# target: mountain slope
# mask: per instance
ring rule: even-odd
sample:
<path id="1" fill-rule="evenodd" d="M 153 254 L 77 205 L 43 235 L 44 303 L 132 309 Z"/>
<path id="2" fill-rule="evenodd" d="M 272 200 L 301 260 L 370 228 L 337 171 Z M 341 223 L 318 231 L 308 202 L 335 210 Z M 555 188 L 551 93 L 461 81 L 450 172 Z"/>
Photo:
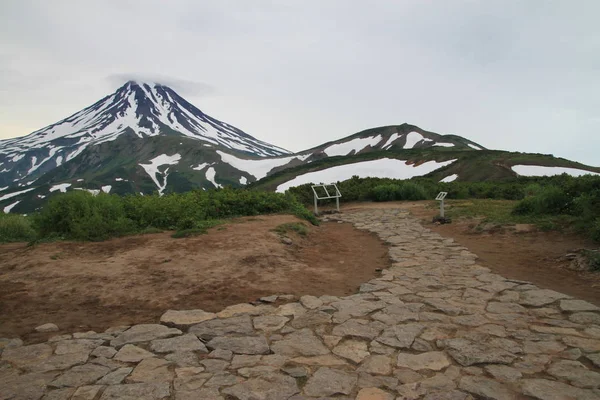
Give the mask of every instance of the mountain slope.
<path id="1" fill-rule="evenodd" d="M 259 140 L 230 125 L 210 117 L 188 102 L 171 89 L 159 84 L 141 83 L 129 81 L 114 93 L 63 120 L 35 132 L 25 137 L 0 141 L 0 187 L 11 185 L 17 182 L 24 184 L 76 157 L 89 147 L 112 141 L 127 133 L 135 135 L 138 139 L 144 139 L 149 137 L 174 135 L 195 139 L 206 144 L 249 155 L 262 157 L 289 154 L 286 150 Z"/>

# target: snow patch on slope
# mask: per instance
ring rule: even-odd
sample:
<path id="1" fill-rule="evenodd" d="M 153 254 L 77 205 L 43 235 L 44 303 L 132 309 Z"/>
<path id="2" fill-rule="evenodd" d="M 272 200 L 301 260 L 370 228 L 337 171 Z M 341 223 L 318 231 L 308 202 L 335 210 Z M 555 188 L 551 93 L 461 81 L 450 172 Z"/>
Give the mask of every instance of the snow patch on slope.
<path id="1" fill-rule="evenodd" d="M 215 187 L 216 188 L 222 188 L 222 185 L 218 184 L 215 180 L 216 172 L 214 168 L 212 167 L 211 167 L 206 170 L 205 175 L 208 181 L 209 180 Z"/>
<path id="2" fill-rule="evenodd" d="M 157 187 L 160 195 L 161 197 L 167 185 L 168 169 L 167 167 L 163 172 L 159 171 L 159 167 L 165 165 L 177 165 L 181 158 L 180 154 L 176 153 L 175 155 L 169 156 L 165 154 L 160 155 L 151 160 L 150 159 L 150 164 L 138 164 L 143 168 L 153 181 Z M 162 184 L 157 176 L 157 175 L 163 178 Z"/>
<path id="3" fill-rule="evenodd" d="M 368 146 L 374 147 L 376 145 L 382 140 L 382 135 L 376 135 L 378 136 L 363 138 L 357 138 L 344 143 L 334 144 L 330 146 L 323 150 L 326 155 L 330 157 L 335 156 L 343 156 L 347 155 L 353 151 L 354 151 L 354 155 L 359 152 Z"/>
<path id="4" fill-rule="evenodd" d="M 20 200 L 19 200 L 3 208 L 4 213 L 9 214 L 13 207 L 14 208 L 19 202 L 20 204 Z"/>
<path id="5" fill-rule="evenodd" d="M 221 151 L 217 150 L 217 152 L 221 157 L 222 161 L 229 164 L 238 170 L 246 172 L 253 176 L 258 180 L 266 176 L 272 170 L 277 167 L 285 165 L 294 159 L 298 159 L 303 161 L 312 154 L 279 158 L 259 159 L 242 159 Z"/>
<path id="6" fill-rule="evenodd" d="M 594 175 L 600 175 L 600 173 L 593 172 L 585 170 L 573 168 L 559 167 L 536 166 L 534 165 L 515 165 L 511 167 L 513 171 L 522 176 L 549 176 L 560 175 L 564 173 L 575 177 L 589 174 Z"/>
<path id="7" fill-rule="evenodd" d="M 406 161 L 395 159 L 385 158 L 374 160 L 336 166 L 321 170 L 300 175 L 289 181 L 279 185 L 276 192 L 284 192 L 291 187 L 297 186 L 308 183 L 327 183 L 341 181 L 349 179 L 353 176 L 357 175 L 362 178 L 369 177 L 374 177 L 400 179 L 409 179 L 413 177 L 425 175 L 437 169 L 451 164 L 457 160 L 452 160 L 443 162 L 429 161 L 417 166 L 406 164 Z"/>
<path id="8" fill-rule="evenodd" d="M 446 177 L 441 180 L 440 181 L 440 182 L 449 183 L 454 181 L 458 178 L 458 174 L 453 174 Z"/>
<path id="9" fill-rule="evenodd" d="M 437 142 L 431 146 L 446 147 L 452 147 L 456 146 L 452 143 Z"/>
<path id="10" fill-rule="evenodd" d="M 30 188 L 20 191 L 14 192 L 7 194 L 4 195 L 0 197 L 0 201 L 2 201 L 16 196 L 30 191 L 36 189 L 34 188 Z"/>
<path id="11" fill-rule="evenodd" d="M 68 187 L 69 188 L 71 185 L 71 183 L 61 183 L 63 184 L 58 184 L 51 187 L 49 190 L 51 192 L 57 191 L 57 190 L 63 193 L 66 193 Z"/>
<path id="12" fill-rule="evenodd" d="M 472 148 L 476 150 L 482 150 L 482 148 L 478 146 L 468 143 L 467 145 Z"/>
<path id="13" fill-rule="evenodd" d="M 394 141 L 398 139 L 400 136 L 401 135 L 397 133 L 393 133 L 382 147 L 385 151 L 388 147 L 391 147 Z"/>
<path id="14" fill-rule="evenodd" d="M 406 138 L 406 142 L 403 148 L 406 149 L 412 149 L 414 146 L 416 144 L 424 139 L 424 136 L 416 132 L 411 132 L 407 134 Z"/>
<path id="15" fill-rule="evenodd" d="M 112 185 L 104 185 L 106 186 L 102 186 L 101 189 L 104 193 L 110 193 L 111 189 L 112 189 Z"/>

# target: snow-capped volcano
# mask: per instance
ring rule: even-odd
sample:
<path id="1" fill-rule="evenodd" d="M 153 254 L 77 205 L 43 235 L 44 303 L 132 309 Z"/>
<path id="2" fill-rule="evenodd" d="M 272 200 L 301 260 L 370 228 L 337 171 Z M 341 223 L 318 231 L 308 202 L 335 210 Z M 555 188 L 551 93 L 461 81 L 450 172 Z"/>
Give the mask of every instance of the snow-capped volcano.
<path id="1" fill-rule="evenodd" d="M 23 137 L 0 141 L 0 171 L 5 172 L 12 171 L 11 182 L 26 181 L 33 174 L 38 175 L 74 158 L 89 146 L 115 140 L 124 133 L 131 133 L 140 138 L 162 135 L 180 135 L 206 142 L 206 144 L 247 154 L 253 156 L 264 157 L 288 154 L 286 150 L 259 140 L 232 126 L 208 116 L 168 87 L 160 84 L 129 81 L 112 94 L 63 120 Z"/>

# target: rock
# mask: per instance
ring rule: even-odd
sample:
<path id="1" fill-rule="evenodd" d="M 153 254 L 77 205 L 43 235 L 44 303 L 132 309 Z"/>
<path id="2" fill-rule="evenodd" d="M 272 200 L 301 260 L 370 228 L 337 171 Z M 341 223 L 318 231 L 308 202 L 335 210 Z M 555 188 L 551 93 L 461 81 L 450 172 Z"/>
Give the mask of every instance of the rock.
<path id="1" fill-rule="evenodd" d="M 260 363 L 262 357 L 259 355 L 234 355 L 231 364 L 231 369 L 237 369 L 245 367 L 254 366 Z"/>
<path id="2" fill-rule="evenodd" d="M 294 378 L 302 378 L 307 376 L 309 371 L 306 367 L 298 366 L 294 367 L 288 367 L 282 368 L 282 371 L 287 374 Z"/>
<path id="3" fill-rule="evenodd" d="M 10 339 L 8 338 L 0 338 L 0 354 L 2 353 L 4 349 L 13 348 L 19 347 L 23 345 L 23 341 L 21 339 L 17 338 Z"/>
<path id="4" fill-rule="evenodd" d="M 600 307 L 598 307 L 588 302 L 581 300 L 560 300 L 559 306 L 562 311 L 572 312 L 595 311 L 600 311 Z"/>
<path id="5" fill-rule="evenodd" d="M 293 243 L 292 239 L 289 239 L 291 238 L 285 236 L 281 236 L 280 239 L 282 243 L 288 245 L 292 245 Z"/>
<path id="6" fill-rule="evenodd" d="M 92 351 L 91 355 L 97 357 L 99 357 L 112 358 L 117 352 L 114 348 L 106 346 L 99 346 Z"/>
<path id="7" fill-rule="evenodd" d="M 271 345 L 271 350 L 275 353 L 290 357 L 305 356 L 315 356 L 329 354 L 329 349 L 315 336 L 313 332 L 308 329 L 302 329 L 288 335 L 282 340 L 276 342 Z"/>
<path id="8" fill-rule="evenodd" d="M 71 400 L 93 400 L 102 388 L 104 387 L 100 385 L 91 385 L 89 386 L 82 386 L 77 389 L 71 398 Z"/>
<path id="9" fill-rule="evenodd" d="M 399 368 L 394 371 L 394 376 L 398 379 L 400 383 L 404 384 L 417 382 L 425 378 L 422 375 L 408 368 Z"/>
<path id="10" fill-rule="evenodd" d="M 165 382 L 159 383 L 153 382 L 155 383 L 145 383 L 129 384 L 109 386 L 105 389 L 100 399 L 101 400 L 134 400 L 138 399 L 153 400 L 167 399 L 170 395 L 170 391 L 169 384 Z"/>
<path id="11" fill-rule="evenodd" d="M 496 379 L 500 381 L 507 382 L 513 382 L 517 381 L 522 378 L 522 373 L 518 370 L 514 368 L 508 366 L 502 365 L 488 365 L 484 367 L 487 372 Z"/>
<path id="12" fill-rule="evenodd" d="M 58 342 L 54 353 L 58 355 L 64 354 L 75 353 L 85 353 L 90 354 L 92 350 L 93 350 L 104 342 L 103 340 L 73 339 L 75 340 L 66 340 Z"/>
<path id="13" fill-rule="evenodd" d="M 596 325 L 600 325 L 600 314 L 593 312 L 578 312 L 580 313 L 575 313 L 569 316 L 569 320 L 578 324 L 586 325 L 590 325 L 592 324 Z"/>
<path id="14" fill-rule="evenodd" d="M 315 397 L 324 396 L 331 396 L 337 394 L 342 394 L 349 395 L 353 390 L 357 382 L 357 376 L 353 374 L 331 369 L 326 367 L 321 367 L 309 379 L 304 387 L 304 393 L 309 396 Z"/>
<path id="15" fill-rule="evenodd" d="M 587 391 L 559 382 L 542 379 L 526 379 L 521 381 L 521 390 L 523 394 L 541 400 L 558 400 L 571 399 L 584 400 L 597 398 L 590 394 L 586 395 Z"/>
<path id="16" fill-rule="evenodd" d="M 291 316 L 295 318 L 300 316 L 306 313 L 306 310 L 301 304 L 297 303 L 289 303 L 287 304 L 281 305 L 281 306 L 277 308 L 276 315 L 287 316 Z"/>
<path id="17" fill-rule="evenodd" d="M 239 314 L 258 315 L 260 311 L 257 307 L 247 303 L 240 304 L 229 306 L 217 314 L 218 317 L 224 319 L 229 318 L 235 316 Z"/>
<path id="18" fill-rule="evenodd" d="M 35 328 L 35 331 L 38 332 L 43 333 L 52 332 L 56 332 L 59 330 L 58 326 L 52 323 L 46 323 Z"/>
<path id="19" fill-rule="evenodd" d="M 289 318 L 283 316 L 273 315 L 267 315 L 255 317 L 253 323 L 255 329 L 260 330 L 267 332 L 273 332 L 278 330 L 282 328 L 289 320 Z"/>
<path id="20" fill-rule="evenodd" d="M 244 379 L 231 374 L 227 372 L 220 372 L 213 375 L 204 385 L 206 387 L 214 387 L 231 386 L 235 385 L 244 381 Z"/>
<path id="21" fill-rule="evenodd" d="M 110 342 L 112 347 L 119 347 L 125 344 L 144 342 L 153 340 L 163 338 L 179 335 L 182 333 L 179 329 L 171 328 L 158 324 L 142 324 L 138 325 L 135 325 L 122 333 Z"/>
<path id="22" fill-rule="evenodd" d="M 517 357 L 513 354 L 503 349 L 484 345 L 486 344 L 472 342 L 464 339 L 448 339 L 446 343 L 448 353 L 462 366 L 469 366 L 477 364 L 484 364 L 488 363 L 501 364 L 510 364 Z"/>
<path id="23" fill-rule="evenodd" d="M 46 344 L 33 344 L 35 345 L 21 346 L 22 347 L 5 348 L 1 356 L 1 360 L 12 364 L 19 368 L 24 368 L 28 366 L 38 364 L 51 356 L 53 352 L 52 347 Z"/>
<path id="24" fill-rule="evenodd" d="M 126 377 L 134 370 L 130 367 L 123 367 L 117 369 L 114 371 L 109 373 L 97 382 L 97 384 L 102 385 L 116 385 L 121 384 Z"/>
<path id="25" fill-rule="evenodd" d="M 460 389 L 475 395 L 480 396 L 485 399 L 498 400 L 514 400 L 517 398 L 515 393 L 510 390 L 507 386 L 495 381 L 484 377 L 474 376 L 464 376 L 459 383 L 459 389 Z"/>
<path id="26" fill-rule="evenodd" d="M 270 350 L 269 346 L 264 336 L 251 336 L 237 337 L 223 336 L 221 337 L 216 337 L 207 343 L 207 347 L 210 349 L 216 349 L 229 350 L 236 354 L 247 354 L 251 355 L 256 354 L 268 354 Z"/>
<path id="27" fill-rule="evenodd" d="M 162 359 L 152 358 L 148 358 L 141 361 L 135 368 L 131 374 L 127 379 L 127 381 L 132 383 L 147 382 L 145 383 L 154 382 L 170 382 L 173 378 L 173 373 L 168 368 L 170 364 L 168 361 Z"/>
<path id="28" fill-rule="evenodd" d="M 357 371 L 361 372 L 365 372 L 370 374 L 383 375 L 387 375 L 391 374 L 392 370 L 392 361 L 389 356 L 379 355 L 373 355 L 366 358 L 361 364 Z"/>
<path id="29" fill-rule="evenodd" d="M 352 361 L 355 363 L 359 363 L 369 355 L 367 343 L 361 341 L 353 340 L 348 340 L 343 342 L 334 348 L 332 352 L 337 355 L 343 357 Z"/>
<path id="30" fill-rule="evenodd" d="M 420 382 L 420 388 L 425 389 L 427 393 L 434 392 L 440 390 L 451 390 L 456 389 L 456 385 L 453 380 L 448 377 L 445 374 L 439 373 L 432 377 L 425 379 Z"/>
<path id="31" fill-rule="evenodd" d="M 175 370 L 176 376 L 173 385 L 177 393 L 184 391 L 196 391 L 201 388 L 204 384 L 213 374 L 207 373 L 203 373 L 204 368 L 200 367 L 184 367 L 182 368 L 178 368 Z"/>
<path id="32" fill-rule="evenodd" d="M 189 328 L 188 333 L 191 333 L 195 335 L 199 338 L 206 341 L 218 336 L 233 335 L 249 335 L 254 334 L 254 330 L 251 319 L 249 315 L 242 315 L 240 316 L 222 319 L 215 319 L 202 322 Z"/>
<path id="33" fill-rule="evenodd" d="M 394 400 L 395 396 L 378 388 L 362 388 L 359 392 L 355 400 Z"/>
<path id="34" fill-rule="evenodd" d="M 382 332 L 381 336 L 377 337 L 376 340 L 381 343 L 393 347 L 406 349 L 411 347 L 416 337 L 421 333 L 425 325 L 409 323 L 402 325 L 398 325 L 387 328 Z"/>
<path id="35" fill-rule="evenodd" d="M 583 388 L 595 388 L 600 386 L 600 374 L 589 370 L 581 363 L 577 361 L 567 360 L 562 360 L 552 364 L 547 370 L 547 373 L 557 378 L 569 381 L 572 385 Z"/>
<path id="36" fill-rule="evenodd" d="M 320 307 L 323 305 L 323 301 L 316 297 L 315 296 L 305 295 L 300 298 L 300 302 L 305 308 L 310 309 L 315 309 Z"/>
<path id="37" fill-rule="evenodd" d="M 264 303 L 273 303 L 277 301 L 278 297 L 277 295 L 273 295 L 269 296 L 261 297 L 259 300 Z"/>
<path id="38" fill-rule="evenodd" d="M 359 320 L 355 319 L 351 319 L 343 323 L 334 327 L 331 334 L 342 337 L 347 336 L 370 339 L 371 340 L 378 336 L 383 329 L 384 325 L 376 321 Z"/>
<path id="39" fill-rule="evenodd" d="M 545 326 L 541 326 L 533 325 L 529 327 L 532 331 L 540 333 L 547 333 L 559 335 L 570 336 L 581 336 L 581 334 L 576 330 L 572 328 L 566 328 L 550 326 L 551 327 Z"/>
<path id="40" fill-rule="evenodd" d="M 518 303 L 525 305 L 538 307 L 553 303 L 558 300 L 563 299 L 569 298 L 570 296 L 551 290 L 547 289 L 539 289 L 535 290 L 530 290 L 522 292 L 521 299 Z"/>
<path id="41" fill-rule="evenodd" d="M 298 357 L 291 359 L 291 362 L 299 364 L 309 365 L 324 366 L 331 366 L 329 367 L 338 366 L 343 366 L 350 365 L 346 361 L 333 355 L 329 354 L 325 355 L 310 357 Z"/>
<path id="42" fill-rule="evenodd" d="M 82 352 L 78 353 L 70 353 L 58 355 L 53 355 L 47 359 L 38 364 L 31 365 L 29 368 L 33 371 L 38 372 L 43 372 L 59 370 L 64 370 L 72 367 L 77 365 L 84 364 L 88 359 L 88 352 Z"/>
<path id="43" fill-rule="evenodd" d="M 451 391 L 446 391 L 427 394 L 422 400 L 472 400 L 472 396 L 468 395 L 468 394 L 461 391 L 455 390 L 449 390 Z"/>
<path id="44" fill-rule="evenodd" d="M 77 387 L 92 384 L 110 372 L 110 369 L 104 366 L 92 364 L 86 364 L 79 366 L 75 366 L 61 375 L 51 382 L 50 386 L 59 388 L 62 387 Z"/>
<path id="45" fill-rule="evenodd" d="M 450 362 L 443 352 L 429 352 L 415 355 L 406 353 L 399 353 L 397 359 L 397 366 L 400 367 L 408 368 L 415 371 L 428 369 L 429 370 L 439 371 L 450 365 Z"/>
<path id="46" fill-rule="evenodd" d="M 173 353 L 167 354 L 164 358 L 180 367 L 197 367 L 199 364 L 198 357 L 195 353 L 191 352 L 175 352 Z"/>
<path id="47" fill-rule="evenodd" d="M 569 346 L 579 348 L 586 353 L 596 352 L 600 351 L 600 340 L 594 339 L 590 339 L 578 337 L 567 336 L 562 338 L 563 342 Z"/>
<path id="48" fill-rule="evenodd" d="M 122 347 L 116 354 L 113 358 L 114 360 L 123 362 L 132 363 L 137 363 L 145 359 L 155 357 L 154 354 L 139 347 L 131 344 L 127 344 Z"/>
<path id="49" fill-rule="evenodd" d="M 22 399 L 26 400 L 33 399 L 38 399 L 42 397 L 47 385 L 59 374 L 56 372 L 32 373 L 22 375 L 18 375 L 15 371 L 6 375 L 1 374 L 5 371 L 0 370 L 0 399 Z"/>
<path id="50" fill-rule="evenodd" d="M 58 389 L 46 392 L 46 393 L 42 399 L 43 400 L 70 400 L 75 390 L 74 388 L 64 388 L 62 389 Z M 2 395 L 1 390 L 0 388 L 0 396 Z"/>
<path id="51" fill-rule="evenodd" d="M 596 353 L 594 354 L 587 354 L 585 357 L 593 363 L 596 367 L 600 367 L 600 353 Z"/>
<path id="52" fill-rule="evenodd" d="M 530 341 L 528 340 L 524 342 L 523 351 L 528 354 L 541 354 L 539 353 L 548 354 L 553 354 L 558 353 L 566 349 L 566 346 L 559 342 L 555 341 Z"/>
<path id="53" fill-rule="evenodd" d="M 509 303 L 497 302 L 489 302 L 486 308 L 487 311 L 491 313 L 505 314 L 516 313 L 526 313 L 528 309 L 518 304 L 507 302 Z"/>
<path id="54" fill-rule="evenodd" d="M 161 316 L 160 321 L 163 324 L 173 327 L 182 328 L 186 328 L 193 325 L 216 318 L 216 314 L 197 309 L 195 310 L 168 310 Z"/>
<path id="55" fill-rule="evenodd" d="M 217 349 L 213 351 L 208 355 L 209 358 L 220 359 L 228 361 L 231 361 L 233 357 L 233 352 L 229 350 Z"/>
<path id="56" fill-rule="evenodd" d="M 289 376 L 273 373 L 256 378 L 250 379 L 248 381 L 223 389 L 222 393 L 226 395 L 232 396 L 236 399 L 243 400 L 253 400 L 257 399 L 264 400 L 275 400 L 286 399 L 299 392 L 296 380 Z"/>
<path id="57" fill-rule="evenodd" d="M 330 323 L 333 317 L 328 313 L 320 311 L 309 311 L 295 318 L 290 324 L 291 327 L 298 329 L 320 325 Z"/>
<path id="58" fill-rule="evenodd" d="M 206 346 L 193 334 L 189 333 L 184 335 L 171 338 L 153 340 L 150 347 L 153 352 L 160 353 L 166 353 L 178 351 L 182 352 L 195 351 L 203 353 L 208 353 Z"/>
<path id="59" fill-rule="evenodd" d="M 397 399 L 408 400 L 414 400 L 419 399 L 426 394 L 426 388 L 421 388 L 419 383 L 410 383 L 408 384 L 404 384 L 397 387 L 396 390 L 399 396 Z"/>

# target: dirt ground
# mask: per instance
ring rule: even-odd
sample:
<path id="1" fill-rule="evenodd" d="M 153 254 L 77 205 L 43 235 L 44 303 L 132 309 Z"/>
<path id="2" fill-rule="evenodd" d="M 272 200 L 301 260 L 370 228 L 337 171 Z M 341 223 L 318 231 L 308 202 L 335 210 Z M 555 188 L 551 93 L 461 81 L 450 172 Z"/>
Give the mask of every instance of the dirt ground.
<path id="1" fill-rule="evenodd" d="M 0 245 L 0 337 L 18 336 L 29 342 L 41 341 L 52 335 L 32 333 L 36 326 L 49 322 L 56 323 L 62 332 L 95 330 L 102 331 L 111 326 L 126 325 L 158 321 L 161 314 L 168 309 L 203 309 L 207 311 L 218 311 L 229 305 L 253 301 L 263 296 L 273 294 L 347 295 L 356 292 L 359 285 L 377 275 L 377 269 L 388 267 L 387 247 L 374 235 L 356 230 L 349 224 L 325 223 L 318 227 L 311 227 L 307 237 L 290 234 L 294 244 L 286 245 L 270 230 L 283 223 L 299 221 L 294 217 L 282 215 L 243 219 L 211 229 L 209 234 L 185 239 L 172 239 L 169 232 L 136 236 L 95 243 L 59 242 L 28 247 L 24 244 Z"/>
<path id="2" fill-rule="evenodd" d="M 588 249 L 598 248 L 598 245 L 574 234 L 554 231 L 547 232 L 536 230 L 529 232 L 516 232 L 510 229 L 487 232 L 477 232 L 473 228 L 479 221 L 471 219 L 456 220 L 446 225 L 436 225 L 431 222 L 433 216 L 437 214 L 437 208 L 431 207 L 432 202 L 424 201 L 420 202 L 400 202 L 349 204 L 342 207 L 342 211 L 347 210 L 376 207 L 408 208 L 412 215 L 420 219 L 423 225 L 446 237 L 451 238 L 479 256 L 478 263 L 507 278 L 529 281 L 542 288 L 548 288 L 586 300 L 600 306 L 600 272 L 574 271 L 569 268 L 570 261 L 565 259 L 565 255 L 583 248 Z"/>

